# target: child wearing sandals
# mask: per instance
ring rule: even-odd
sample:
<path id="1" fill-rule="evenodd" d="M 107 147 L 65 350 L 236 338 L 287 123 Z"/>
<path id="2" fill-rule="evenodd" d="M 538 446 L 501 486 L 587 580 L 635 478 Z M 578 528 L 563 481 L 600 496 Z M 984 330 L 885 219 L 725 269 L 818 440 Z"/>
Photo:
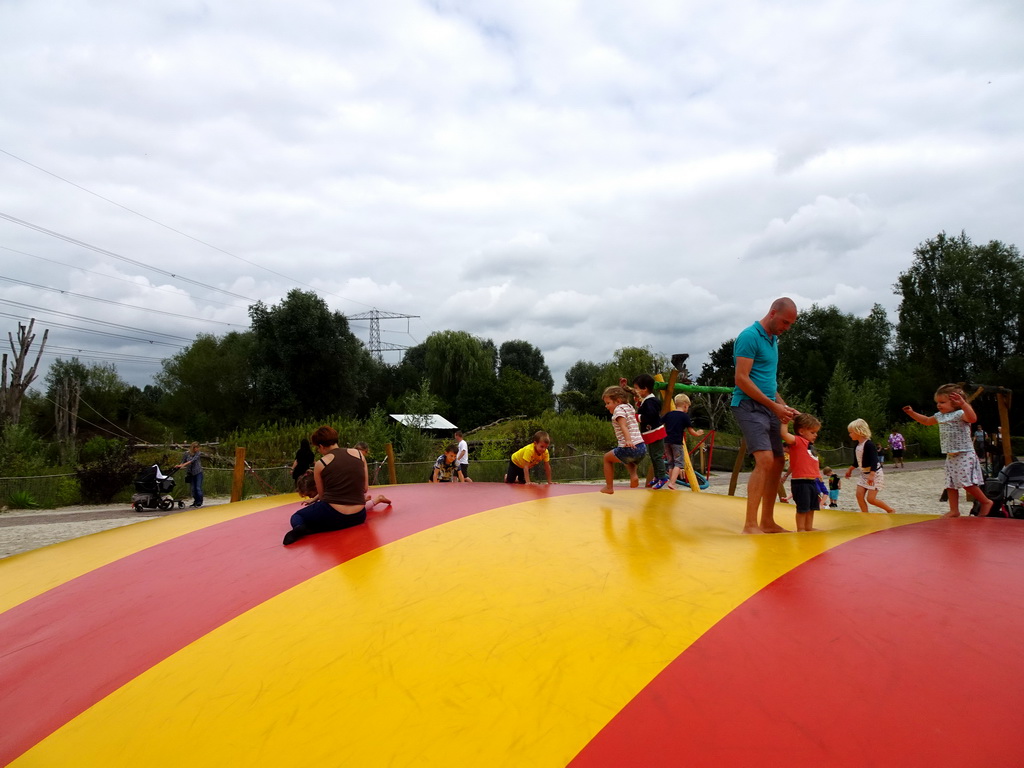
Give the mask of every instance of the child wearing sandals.
<path id="1" fill-rule="evenodd" d="M 994 504 L 983 492 L 984 476 L 971 438 L 970 425 L 978 420 L 972 406 L 966 400 L 962 388 L 955 384 L 946 384 L 939 387 L 934 395 L 937 411 L 933 416 L 925 416 L 914 411 L 911 406 L 905 406 L 902 411 L 922 425 L 939 425 L 941 450 L 946 454 L 946 485 L 949 510 L 945 517 L 959 517 L 959 489 L 962 488 L 979 503 L 978 516 L 988 516 Z"/>
<path id="2" fill-rule="evenodd" d="M 602 493 L 613 494 L 614 470 L 614 463 L 624 463 L 630 474 L 630 487 L 639 487 L 639 481 L 636 464 L 647 454 L 647 448 L 642 438 L 634 409 L 629 403 L 629 394 L 621 386 L 610 386 L 604 390 L 602 397 L 606 407 L 612 415 L 612 421 L 617 440 L 618 446 L 605 454 L 604 463 L 605 488 L 601 489 Z"/>
<path id="3" fill-rule="evenodd" d="M 870 426 L 862 419 L 856 419 L 847 426 L 850 438 L 857 442 L 854 463 L 846 472 L 845 477 L 850 478 L 855 468 L 860 468 L 861 474 L 857 481 L 856 496 L 861 513 L 868 513 L 868 503 L 891 514 L 896 511 L 876 496 L 884 486 L 884 476 L 877 448 L 872 440 Z"/>

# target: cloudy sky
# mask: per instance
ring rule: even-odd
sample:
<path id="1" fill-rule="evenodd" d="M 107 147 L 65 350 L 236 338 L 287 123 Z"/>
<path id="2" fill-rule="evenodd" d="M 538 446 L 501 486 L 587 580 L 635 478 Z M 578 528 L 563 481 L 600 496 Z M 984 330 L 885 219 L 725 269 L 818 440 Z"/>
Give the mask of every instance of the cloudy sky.
<path id="1" fill-rule="evenodd" d="M 123 378 L 141 385 L 197 334 L 245 329 L 251 302 L 277 303 L 293 287 L 315 288 L 331 307 L 352 316 L 375 309 L 419 317 L 381 322 L 382 340 L 407 347 L 442 329 L 464 330 L 495 341 L 524 338 L 541 348 L 560 388 L 564 371 L 579 359 L 603 362 L 624 345 L 691 354 L 691 371 L 781 295 L 863 316 L 879 302 L 895 317 L 894 283 L 918 244 L 942 231 L 1024 246 L 1024 4 L 1016 0 L 851 0 L 568 2 L 553 0 L 266 2 L 0 0 L 0 330 L 11 331 L 30 316 L 49 329 L 53 354 L 114 361 Z M 367 323 L 352 321 L 356 334 L 368 342 Z"/>

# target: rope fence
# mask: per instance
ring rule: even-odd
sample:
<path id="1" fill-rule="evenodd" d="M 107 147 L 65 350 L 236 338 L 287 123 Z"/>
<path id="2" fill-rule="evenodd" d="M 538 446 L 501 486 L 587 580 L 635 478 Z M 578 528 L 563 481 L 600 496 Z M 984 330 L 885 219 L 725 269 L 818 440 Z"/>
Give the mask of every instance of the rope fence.
<path id="1" fill-rule="evenodd" d="M 70 473 L 15 477 L 0 477 L 0 507 L 23 508 L 30 506 L 53 508 L 82 503 L 76 475 Z M 247 463 L 241 498 L 291 493 L 294 487 L 289 465 L 256 468 Z M 603 482 L 603 453 L 580 453 L 551 459 L 552 478 L 557 482 Z M 696 451 L 693 456 L 694 468 L 703 474 L 731 473 L 739 447 L 719 444 L 714 445 L 712 466 L 707 466 L 708 451 Z M 234 469 L 208 466 L 204 468 L 204 495 L 214 497 L 231 497 Z M 509 460 L 472 460 L 469 465 L 469 475 L 474 481 L 502 482 Z M 427 482 L 431 475 L 435 462 L 395 462 L 397 484 Z M 854 449 L 847 447 L 818 450 L 823 466 L 844 467 L 853 463 Z M 386 462 L 370 461 L 370 479 L 372 485 L 384 485 L 389 481 Z M 191 493 L 182 473 L 176 473 L 176 484 L 171 494 L 176 499 L 187 499 Z M 130 484 L 115 496 L 112 504 L 123 503 L 128 507 L 133 490 Z M 904 457 L 909 460 L 922 457 L 921 444 L 909 444 Z M 542 466 L 531 469 L 531 480 L 542 480 L 545 476 Z M 625 466 L 616 464 L 616 479 L 623 480 L 628 477 Z M 642 478 L 650 464 L 649 456 L 637 468 Z M 742 471 L 752 470 L 752 461 L 747 456 Z M 891 462 L 891 454 L 886 454 L 886 462 Z"/>

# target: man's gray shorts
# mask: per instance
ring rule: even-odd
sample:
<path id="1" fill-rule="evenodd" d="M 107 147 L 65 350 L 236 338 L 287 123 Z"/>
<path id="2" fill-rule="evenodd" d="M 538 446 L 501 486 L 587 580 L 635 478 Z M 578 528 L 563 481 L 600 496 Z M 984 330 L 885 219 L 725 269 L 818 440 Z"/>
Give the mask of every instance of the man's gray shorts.
<path id="1" fill-rule="evenodd" d="M 733 414 L 742 432 L 749 454 L 758 451 L 771 451 L 773 456 L 780 457 L 784 455 L 783 445 L 780 432 L 781 426 L 780 421 L 771 410 L 751 399 L 743 399 L 739 405 L 732 406 Z"/>

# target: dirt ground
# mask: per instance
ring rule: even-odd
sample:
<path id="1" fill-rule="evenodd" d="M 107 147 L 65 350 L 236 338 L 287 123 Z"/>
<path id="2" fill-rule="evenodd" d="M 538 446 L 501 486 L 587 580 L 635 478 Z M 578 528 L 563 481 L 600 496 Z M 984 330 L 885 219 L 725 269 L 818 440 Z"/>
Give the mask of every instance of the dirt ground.
<path id="1" fill-rule="evenodd" d="M 126 504 L 116 505 L 83 505 L 51 510 L 13 510 L 0 513 L 0 559 L 66 540 L 121 526 L 134 524 L 153 518 L 179 513 L 177 509 L 165 512 L 154 510 L 136 513 Z M 885 485 L 879 496 L 900 513 L 941 514 L 948 510 L 948 504 L 939 500 L 944 484 L 944 472 L 941 461 L 908 463 L 904 469 L 885 468 Z M 839 509 L 857 511 L 854 479 L 843 481 L 839 502 Z M 727 494 L 730 477 L 726 472 L 712 476 L 709 492 Z M 776 519 L 787 522 L 791 506 L 783 504 L 777 507 Z M 746 497 L 746 475 L 742 474 L 735 495 Z M 205 505 L 227 504 L 228 498 L 206 498 Z M 970 507 L 962 501 L 961 506 L 965 512 Z M 687 493 L 684 489 L 671 493 Z"/>

